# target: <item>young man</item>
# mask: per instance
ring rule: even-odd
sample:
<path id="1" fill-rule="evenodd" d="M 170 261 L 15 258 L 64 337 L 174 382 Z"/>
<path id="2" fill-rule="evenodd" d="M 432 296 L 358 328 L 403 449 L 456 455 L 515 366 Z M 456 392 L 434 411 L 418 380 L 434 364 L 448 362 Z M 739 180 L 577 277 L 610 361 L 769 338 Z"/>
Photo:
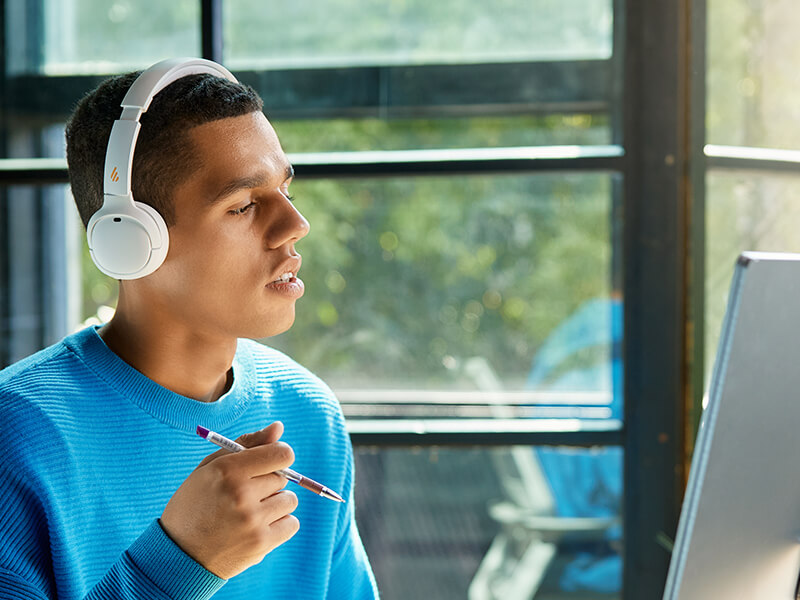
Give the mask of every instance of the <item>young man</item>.
<path id="1" fill-rule="evenodd" d="M 105 326 L 87 328 L 0 372 L 0 419 L 6 432 L 0 463 L 0 597 L 32 599 L 174 598 L 377 599 L 375 583 L 353 517 L 353 453 L 337 401 L 323 383 L 287 357 L 248 339 L 273 336 L 290 328 L 304 283 L 296 276 L 302 261 L 294 246 L 310 229 L 288 195 L 293 171 L 253 89 L 207 73 L 182 77 L 157 94 L 143 117 L 133 161 L 132 189 L 135 200 L 154 207 L 168 226 L 169 248 L 165 262 L 151 275 L 121 282 L 116 316 Z M 103 203 L 104 161 L 112 123 L 121 116 L 120 102 L 137 75 L 133 73 L 109 79 L 80 101 L 67 127 L 67 154 L 72 191 L 85 226 Z M 333 502 L 290 484 L 274 471 L 290 466 L 344 496 L 346 503 Z M 236 439 L 248 449 L 238 453 L 210 452 L 211 445 L 195 433 L 198 425 Z"/>

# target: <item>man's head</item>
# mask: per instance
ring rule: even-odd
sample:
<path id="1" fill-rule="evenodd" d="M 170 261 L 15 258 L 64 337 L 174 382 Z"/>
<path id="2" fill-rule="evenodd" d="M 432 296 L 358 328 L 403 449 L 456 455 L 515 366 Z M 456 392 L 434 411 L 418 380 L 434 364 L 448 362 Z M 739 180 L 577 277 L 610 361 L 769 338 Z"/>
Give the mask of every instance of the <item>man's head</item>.
<path id="1" fill-rule="evenodd" d="M 209 74 L 187 76 L 177 80 L 155 96 L 148 110 L 141 117 L 141 129 L 136 145 L 132 173 L 132 189 L 135 200 L 153 206 L 163 216 L 168 226 L 174 224 L 175 216 L 170 196 L 175 186 L 186 180 L 200 165 L 187 134 L 195 126 L 220 119 L 239 116 L 262 110 L 262 100 L 252 88 Z M 121 100 L 141 72 L 134 72 L 109 78 L 79 102 L 66 128 L 67 156 L 71 189 L 84 226 L 103 203 L 103 172 L 107 145 L 113 123 L 121 114 Z"/>
<path id="2" fill-rule="evenodd" d="M 143 118 L 132 167 L 132 188 L 134 200 L 152 205 L 165 219 L 169 232 L 169 253 L 158 270 L 142 278 L 122 282 L 116 317 L 152 326 L 177 327 L 194 336 L 262 338 L 285 331 L 294 321 L 294 302 L 303 294 L 303 282 L 295 277 L 301 262 L 294 243 L 308 233 L 308 223 L 292 204 L 288 189 L 294 172 L 270 123 L 261 112 L 262 102 L 251 89 L 211 75 L 192 75 L 177 80 L 156 95 Z M 120 116 L 119 103 L 137 75 L 129 74 L 109 80 L 82 100 L 67 128 L 68 162 L 73 191 L 84 225 L 102 204 L 105 151 L 113 121 Z M 290 273 L 289 281 L 279 281 L 284 273 Z"/>

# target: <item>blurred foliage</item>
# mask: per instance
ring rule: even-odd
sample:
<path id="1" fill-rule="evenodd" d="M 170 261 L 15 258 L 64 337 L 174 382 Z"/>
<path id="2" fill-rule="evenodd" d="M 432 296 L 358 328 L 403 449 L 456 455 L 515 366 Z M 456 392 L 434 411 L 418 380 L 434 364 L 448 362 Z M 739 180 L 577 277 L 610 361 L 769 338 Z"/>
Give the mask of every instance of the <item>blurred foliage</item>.
<path id="1" fill-rule="evenodd" d="M 609 240 L 611 185 L 606 175 L 542 175 L 534 176 L 479 176 L 303 182 L 293 184 L 297 204 L 312 224 L 312 233 L 297 246 L 304 256 L 303 276 L 307 294 L 298 304 L 297 322 L 289 332 L 270 341 L 334 383 L 442 386 L 470 385 L 460 381 L 458 366 L 470 357 L 481 356 L 511 385 L 521 386 L 536 350 L 552 330 L 585 300 L 609 294 L 611 249 Z"/>

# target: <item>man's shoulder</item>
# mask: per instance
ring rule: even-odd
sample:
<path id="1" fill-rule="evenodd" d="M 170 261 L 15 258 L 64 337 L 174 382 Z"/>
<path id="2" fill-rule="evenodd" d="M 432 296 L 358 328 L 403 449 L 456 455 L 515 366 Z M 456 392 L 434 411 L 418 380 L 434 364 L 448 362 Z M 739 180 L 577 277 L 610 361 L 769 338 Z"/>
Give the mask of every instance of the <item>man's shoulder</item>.
<path id="1" fill-rule="evenodd" d="M 335 403 L 338 407 L 338 402 L 328 385 L 315 374 L 289 356 L 274 348 L 252 340 L 240 340 L 252 358 L 259 385 L 264 385 L 276 392 L 282 392 L 314 399 L 321 401 Z"/>
<path id="2" fill-rule="evenodd" d="M 36 447 L 43 445 L 51 446 L 60 438 L 56 435 L 54 415 L 63 414 L 69 405 L 70 399 L 79 387 L 74 380 L 76 369 L 76 358 L 67 345 L 63 341 L 43 349 L 7 367 L 0 372 L 0 420 L 25 446 Z M 9 453 L 8 459 L 16 453 Z"/>
<path id="3" fill-rule="evenodd" d="M 278 350 L 255 341 L 246 340 L 245 345 L 253 362 L 258 396 L 267 402 L 271 416 L 283 422 L 287 432 L 284 438 L 288 440 L 297 448 L 305 448 L 308 443 L 318 447 L 345 449 L 349 441 L 341 405 L 330 387 L 319 377 L 290 357 Z"/>
<path id="4" fill-rule="evenodd" d="M 60 341 L 12 364 L 0 371 L 0 421 L 7 423 L 9 419 L 38 419 L 46 414 L 55 415 L 65 413 L 76 397 L 83 397 L 94 392 L 99 379 L 80 354 L 81 341 L 92 333 L 83 330 L 67 336 Z"/>
<path id="5" fill-rule="evenodd" d="M 0 396 L 24 393 L 26 389 L 51 388 L 63 377 L 70 374 L 74 358 L 63 340 L 28 356 L 0 370 Z"/>
<path id="6" fill-rule="evenodd" d="M 317 376 L 290 356 L 277 349 L 253 340 L 244 339 L 240 341 L 248 351 L 260 376 L 270 381 L 274 384 L 280 383 L 289 385 L 296 383 L 321 387 L 329 391 L 324 382 Z"/>

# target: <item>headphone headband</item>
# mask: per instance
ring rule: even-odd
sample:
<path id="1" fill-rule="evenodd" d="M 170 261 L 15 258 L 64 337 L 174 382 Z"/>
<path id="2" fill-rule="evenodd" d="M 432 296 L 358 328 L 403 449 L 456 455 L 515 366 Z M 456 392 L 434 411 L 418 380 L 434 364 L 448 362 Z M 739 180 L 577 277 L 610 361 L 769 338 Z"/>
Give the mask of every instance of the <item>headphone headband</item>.
<path id="1" fill-rule="evenodd" d="M 169 245 L 168 229 L 161 215 L 151 206 L 134 200 L 131 189 L 132 166 L 136 143 L 141 125 L 139 120 L 156 94 L 175 80 L 192 74 L 207 73 L 237 82 L 234 76 L 221 65 L 204 59 L 166 59 L 144 71 L 132 84 L 121 103 L 123 113 L 113 124 L 107 147 L 104 170 L 104 205 L 91 217 L 87 226 L 87 240 L 92 258 L 102 272 L 117 279 L 137 279 L 148 275 L 158 269 L 167 256 Z"/>
<path id="2" fill-rule="evenodd" d="M 196 58 L 175 58 L 163 60 L 142 72 L 129 89 L 121 103 L 123 110 L 119 119 L 114 122 L 107 148 L 104 172 L 104 195 L 127 196 L 131 191 L 132 165 L 136 142 L 139 132 L 141 115 L 147 111 L 154 96 L 163 89 L 176 80 L 192 74 L 208 73 L 222 77 L 236 83 L 236 78 L 224 67 L 212 61 Z"/>

